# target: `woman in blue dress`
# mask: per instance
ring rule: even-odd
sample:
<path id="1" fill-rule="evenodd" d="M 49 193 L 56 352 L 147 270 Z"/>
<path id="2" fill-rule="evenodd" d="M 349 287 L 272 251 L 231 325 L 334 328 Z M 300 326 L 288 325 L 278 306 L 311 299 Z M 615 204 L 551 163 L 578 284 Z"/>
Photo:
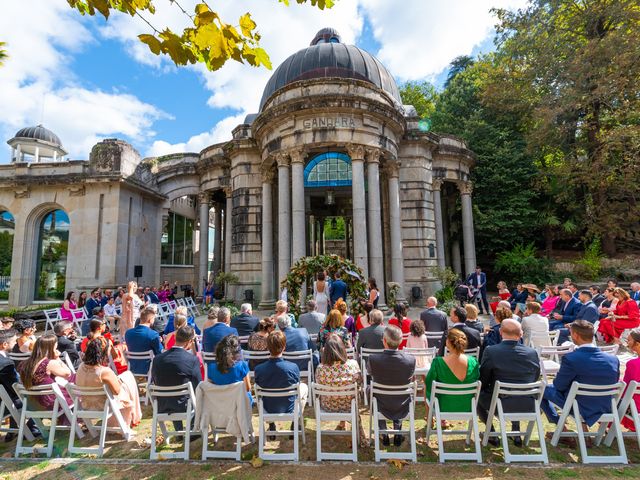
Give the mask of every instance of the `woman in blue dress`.
<path id="1" fill-rule="evenodd" d="M 209 381 L 217 385 L 227 385 L 242 381 L 245 385 L 248 397 L 253 407 L 253 399 L 251 395 L 251 386 L 249 376 L 249 367 L 247 362 L 242 359 L 239 337 L 232 334 L 223 338 L 216 346 L 216 361 L 208 363 L 207 372 Z"/>

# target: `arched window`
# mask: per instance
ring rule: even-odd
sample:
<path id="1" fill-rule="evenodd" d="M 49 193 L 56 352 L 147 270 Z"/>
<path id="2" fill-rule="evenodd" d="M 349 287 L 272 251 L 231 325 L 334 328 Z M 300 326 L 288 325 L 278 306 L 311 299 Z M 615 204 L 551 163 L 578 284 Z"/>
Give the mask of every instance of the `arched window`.
<path id="1" fill-rule="evenodd" d="M 328 152 L 314 156 L 304 169 L 304 181 L 305 187 L 350 186 L 352 183 L 352 175 L 351 160 L 347 154 L 335 152 Z"/>
<path id="2" fill-rule="evenodd" d="M 10 283 L 13 243 L 15 227 L 15 220 L 12 214 L 7 211 L 0 211 L 0 300 L 7 300 Z"/>
<path id="3" fill-rule="evenodd" d="M 40 224 L 38 239 L 38 253 L 35 300 L 63 300 L 65 293 L 65 284 L 69 235 L 70 224 L 68 215 L 63 210 L 56 210 L 48 213 L 42 220 Z"/>

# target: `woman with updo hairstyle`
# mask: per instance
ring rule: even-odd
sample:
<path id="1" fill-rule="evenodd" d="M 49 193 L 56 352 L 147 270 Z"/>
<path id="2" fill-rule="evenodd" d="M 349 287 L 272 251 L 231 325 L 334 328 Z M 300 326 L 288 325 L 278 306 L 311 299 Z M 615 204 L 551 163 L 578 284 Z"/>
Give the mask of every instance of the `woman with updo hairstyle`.
<path id="1" fill-rule="evenodd" d="M 442 357 L 435 357 L 426 379 L 426 400 L 430 399 L 433 381 L 448 384 L 458 385 L 476 382 L 479 378 L 479 368 L 477 359 L 464 353 L 468 343 L 465 333 L 457 328 L 453 328 L 448 331 L 446 339 L 446 355 Z M 472 395 L 438 395 L 440 410 L 446 412 L 471 412 L 471 401 Z"/>
<path id="2" fill-rule="evenodd" d="M 166 335 L 164 341 L 164 345 L 165 349 L 171 349 L 175 344 L 175 336 L 178 329 L 186 325 L 187 325 L 187 316 L 175 314 L 174 317 L 174 324 L 175 330 Z"/>
<path id="3" fill-rule="evenodd" d="M 343 326 L 346 328 L 347 332 L 351 334 L 351 338 L 354 340 L 357 332 L 356 323 L 353 317 L 347 314 L 347 306 L 346 302 L 342 299 L 338 299 L 335 304 L 335 309 L 339 311 L 342 317 L 343 322 Z"/>
<path id="4" fill-rule="evenodd" d="M 268 335 L 276 329 L 276 321 L 274 317 L 265 317 L 259 322 L 257 331 L 253 333 L 249 336 L 247 347 L 248 351 L 268 351 L 267 341 Z M 252 370 L 265 360 L 249 360 L 249 368 Z"/>
<path id="5" fill-rule="evenodd" d="M 30 319 L 18 319 L 14 324 L 14 328 L 18 334 L 17 341 L 13 348 L 13 353 L 27 353 L 33 350 L 36 340 L 35 334 L 36 330 L 36 325 L 34 321 Z"/>

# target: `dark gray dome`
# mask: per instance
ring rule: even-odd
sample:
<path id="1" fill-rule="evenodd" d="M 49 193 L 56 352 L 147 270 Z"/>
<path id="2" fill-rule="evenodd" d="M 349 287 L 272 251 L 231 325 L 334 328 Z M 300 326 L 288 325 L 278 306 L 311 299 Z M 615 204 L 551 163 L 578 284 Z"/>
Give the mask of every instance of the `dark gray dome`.
<path id="1" fill-rule="evenodd" d="M 34 139 L 44 141 L 49 143 L 55 146 L 62 147 L 61 141 L 57 135 L 48 129 L 44 127 L 41 124 L 34 127 L 27 127 L 20 130 L 16 133 L 14 138 L 21 138 Z"/>
<path id="2" fill-rule="evenodd" d="M 291 83 L 302 80 L 337 77 L 358 79 L 372 83 L 388 93 L 401 105 L 402 103 L 396 82 L 386 68 L 373 56 L 367 52 L 355 46 L 340 43 L 340 36 L 335 29 L 326 28 L 321 30 L 316 34 L 309 47 L 301 50 L 287 58 L 275 71 L 268 82 L 264 90 L 260 105 L 260 112 L 268 99 L 279 89 Z"/>

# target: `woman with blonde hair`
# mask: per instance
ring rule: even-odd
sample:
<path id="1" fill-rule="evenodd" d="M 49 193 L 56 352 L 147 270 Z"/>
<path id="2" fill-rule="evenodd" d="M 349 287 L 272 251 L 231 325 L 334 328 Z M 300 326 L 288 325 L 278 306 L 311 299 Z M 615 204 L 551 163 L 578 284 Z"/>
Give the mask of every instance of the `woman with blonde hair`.
<path id="1" fill-rule="evenodd" d="M 349 334 L 344 325 L 343 317 L 340 311 L 336 309 L 332 309 L 326 317 L 324 324 L 320 330 L 318 336 L 318 346 L 319 350 L 322 350 L 328 338 L 332 334 L 334 334 L 341 338 L 346 348 L 349 346 Z"/>
<path id="2" fill-rule="evenodd" d="M 138 287 L 136 282 L 130 281 L 127 286 L 127 290 L 122 299 L 122 314 L 119 326 L 121 338 L 124 342 L 125 332 L 134 327 L 136 321 L 140 316 L 140 310 L 144 303 L 137 294 Z"/>
<path id="3" fill-rule="evenodd" d="M 484 331 L 484 327 L 483 323 L 478 320 L 478 315 L 479 311 L 476 305 L 468 303 L 464 307 L 467 313 L 466 324 L 470 327 L 475 329 L 482 333 Z"/>
<path id="4" fill-rule="evenodd" d="M 494 301 L 490 303 L 490 307 L 494 315 L 501 300 L 507 300 L 511 297 L 511 293 L 508 289 L 506 282 L 500 280 L 497 285 L 498 292 L 498 296 L 495 296 L 491 299 Z"/>

